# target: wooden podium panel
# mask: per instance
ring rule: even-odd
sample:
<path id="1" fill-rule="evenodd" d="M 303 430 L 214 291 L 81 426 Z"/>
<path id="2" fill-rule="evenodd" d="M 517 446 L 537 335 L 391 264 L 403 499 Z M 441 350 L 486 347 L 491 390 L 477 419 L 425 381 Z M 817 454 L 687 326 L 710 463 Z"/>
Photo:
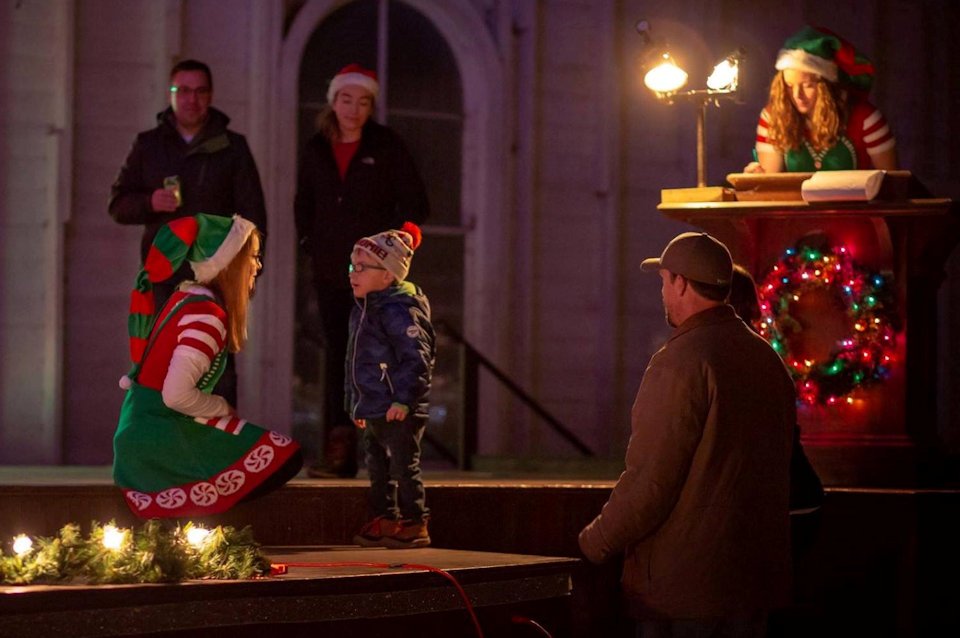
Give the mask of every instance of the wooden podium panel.
<path id="1" fill-rule="evenodd" d="M 891 374 L 880 383 L 854 391 L 851 403 L 841 402 L 831 406 L 799 404 L 799 417 L 805 449 L 827 485 L 903 486 L 936 483 L 941 448 L 936 419 L 937 290 L 945 277 L 944 264 L 960 236 L 960 217 L 957 204 L 949 199 L 914 199 L 900 202 L 808 203 L 801 201 L 749 201 L 684 204 L 663 203 L 657 208 L 669 218 L 695 225 L 720 239 L 729 247 L 735 261 L 748 269 L 759 281 L 801 237 L 824 234 L 832 246 L 847 245 L 858 265 L 891 279 L 902 327 L 898 334 Z M 834 313 L 808 310 L 811 333 L 836 331 Z"/>

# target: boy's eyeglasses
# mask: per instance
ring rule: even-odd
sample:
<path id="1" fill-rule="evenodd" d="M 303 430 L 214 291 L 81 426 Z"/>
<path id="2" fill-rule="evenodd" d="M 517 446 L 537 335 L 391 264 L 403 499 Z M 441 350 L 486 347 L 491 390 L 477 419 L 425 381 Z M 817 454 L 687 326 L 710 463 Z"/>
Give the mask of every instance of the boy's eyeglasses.
<path id="1" fill-rule="evenodd" d="M 387 270 L 384 267 L 371 264 L 358 263 L 356 264 L 351 263 L 348 267 L 348 274 L 358 273 L 358 274 L 363 272 L 366 270 Z"/>

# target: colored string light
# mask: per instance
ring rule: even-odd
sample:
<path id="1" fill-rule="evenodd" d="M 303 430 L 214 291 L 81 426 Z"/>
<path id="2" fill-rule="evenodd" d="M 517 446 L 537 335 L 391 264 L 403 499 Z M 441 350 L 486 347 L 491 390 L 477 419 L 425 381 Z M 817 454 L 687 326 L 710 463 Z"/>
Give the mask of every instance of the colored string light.
<path id="1" fill-rule="evenodd" d="M 888 376 L 895 359 L 896 335 L 900 329 L 899 317 L 895 309 L 893 293 L 884 274 L 869 272 L 854 261 L 853 252 L 846 245 L 822 250 L 799 245 L 786 250 L 780 261 L 773 266 L 758 286 L 761 314 L 758 326 L 760 333 L 785 360 L 796 382 L 799 399 L 808 404 L 835 405 L 839 403 L 853 404 L 850 394 L 859 388 L 881 381 Z M 852 333 L 839 340 L 826 361 L 799 360 L 790 353 L 788 338 L 803 330 L 800 324 L 791 314 L 791 305 L 806 293 L 815 290 L 825 290 L 834 294 L 842 302 L 853 329 Z"/>

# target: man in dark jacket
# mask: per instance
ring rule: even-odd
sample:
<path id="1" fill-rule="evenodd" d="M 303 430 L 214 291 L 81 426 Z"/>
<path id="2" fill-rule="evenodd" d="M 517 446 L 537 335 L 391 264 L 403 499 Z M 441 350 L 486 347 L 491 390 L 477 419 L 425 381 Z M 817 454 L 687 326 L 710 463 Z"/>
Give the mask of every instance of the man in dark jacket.
<path id="1" fill-rule="evenodd" d="M 405 220 L 419 225 L 428 217 L 429 207 L 425 186 L 405 145 L 396 133 L 370 119 L 380 89 L 375 73 L 355 64 L 343 68 L 332 80 L 327 93 L 328 104 L 319 116 L 319 132 L 309 141 L 302 155 L 295 205 L 296 227 L 301 244 L 311 259 L 324 340 L 324 450 L 326 459 L 323 465 L 307 469 L 310 475 L 316 477 L 351 477 L 357 474 L 357 448 L 355 430 L 343 407 L 344 370 L 349 316 L 354 303 L 347 273 L 353 246 L 359 239 L 401 226 Z"/>
<path id="2" fill-rule="evenodd" d="M 626 454 L 626 468 L 599 516 L 580 533 L 579 546 L 590 561 L 599 563 L 624 553 L 622 585 L 630 614 L 639 621 L 640 636 L 764 636 L 768 611 L 786 604 L 790 577 L 788 504 L 789 492 L 789 464 L 796 413 L 794 385 L 780 356 L 727 306 L 733 264 L 726 246 L 705 233 L 683 233 L 669 244 L 660 257 L 644 261 L 641 269 L 659 271 L 667 322 L 676 329 L 666 344 L 650 359 L 632 410 L 632 431 Z"/>
<path id="3" fill-rule="evenodd" d="M 145 259 L 158 228 L 174 219 L 201 213 L 231 216 L 238 214 L 254 223 L 265 237 L 267 229 L 264 199 L 257 168 L 244 136 L 227 129 L 229 117 L 211 106 L 213 91 L 212 75 L 207 64 L 194 60 L 185 60 L 174 66 L 170 74 L 170 106 L 158 115 L 156 128 L 139 133 L 111 189 L 108 212 L 118 223 L 145 226 L 141 242 L 141 261 Z M 166 282 L 154 286 L 157 308 L 161 307 L 182 281 L 193 276 L 187 263 Z M 226 370 L 215 391 L 236 407 L 236 376 L 233 358 L 229 356 Z"/>

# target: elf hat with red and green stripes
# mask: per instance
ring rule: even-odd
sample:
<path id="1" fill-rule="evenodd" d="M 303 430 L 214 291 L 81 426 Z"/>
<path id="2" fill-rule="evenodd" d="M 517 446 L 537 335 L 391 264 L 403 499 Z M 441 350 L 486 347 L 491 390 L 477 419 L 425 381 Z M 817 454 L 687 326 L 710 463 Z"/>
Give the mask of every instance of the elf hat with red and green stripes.
<path id="1" fill-rule="evenodd" d="M 131 296 L 128 330 L 130 341 L 130 350 L 135 372 L 141 361 L 156 315 L 153 285 L 167 280 L 178 270 L 185 260 L 189 261 L 197 283 L 207 283 L 213 280 L 237 255 L 255 228 L 253 223 L 237 215 L 232 218 L 202 213 L 173 220 L 159 229 L 150 248 L 143 266 L 138 274 Z M 121 387 L 129 387 L 129 375 L 121 379 Z"/>
<path id="2" fill-rule="evenodd" d="M 874 66 L 868 58 L 855 50 L 852 44 L 826 28 L 806 26 L 788 39 L 779 53 L 775 66 L 778 71 L 793 69 L 816 74 L 829 81 L 839 83 L 865 92 L 870 90 L 874 75 Z"/>

